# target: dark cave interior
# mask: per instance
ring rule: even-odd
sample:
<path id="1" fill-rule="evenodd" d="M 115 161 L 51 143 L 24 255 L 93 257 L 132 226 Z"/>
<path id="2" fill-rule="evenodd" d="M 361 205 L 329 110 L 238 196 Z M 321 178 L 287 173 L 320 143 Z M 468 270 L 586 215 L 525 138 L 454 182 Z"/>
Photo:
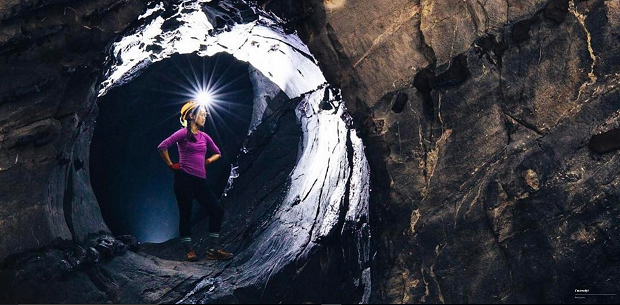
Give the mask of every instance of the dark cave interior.
<path id="1" fill-rule="evenodd" d="M 157 145 L 175 131 L 182 127 L 179 122 L 179 109 L 189 98 L 188 94 L 194 83 L 206 82 L 218 88 L 217 107 L 210 107 L 210 114 L 203 130 L 212 137 L 222 152 L 222 158 L 207 167 L 207 181 L 216 195 L 222 194 L 226 186 L 232 164 L 234 164 L 245 139 L 252 116 L 253 93 L 248 71 L 248 64 L 240 61 L 228 54 L 217 54 L 211 57 L 201 57 L 195 54 L 178 55 L 154 64 L 126 85 L 115 88 L 97 101 L 99 111 L 95 130 L 91 145 L 90 163 L 92 186 L 100 206 L 105 221 L 115 235 L 130 234 L 145 242 L 162 242 L 178 236 L 178 211 L 172 187 L 173 174 L 161 159 L 156 149 Z M 193 217 L 194 224 L 208 216 L 201 206 L 195 203 Z M 173 163 L 178 161 L 177 147 L 170 147 L 169 152 Z"/>

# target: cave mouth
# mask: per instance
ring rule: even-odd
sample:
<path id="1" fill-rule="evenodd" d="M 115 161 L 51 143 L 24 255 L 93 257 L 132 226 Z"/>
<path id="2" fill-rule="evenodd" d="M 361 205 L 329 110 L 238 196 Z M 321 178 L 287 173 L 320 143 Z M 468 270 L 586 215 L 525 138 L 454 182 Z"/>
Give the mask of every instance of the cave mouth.
<path id="1" fill-rule="evenodd" d="M 218 294 L 210 293 L 210 278 L 202 279 L 180 302 L 198 303 L 221 302 L 221 297 L 234 295 L 235 300 L 312 300 L 317 303 L 324 299 L 313 292 L 324 287 L 334 287 L 334 294 L 344 298 L 369 300 L 371 286 L 369 209 L 370 175 L 362 141 L 355 130 L 339 89 L 327 83 L 317 61 L 296 34 L 285 30 L 286 22 L 242 2 L 210 2 L 188 0 L 179 5 L 153 7 L 139 17 L 139 24 L 110 45 L 103 78 L 96 88 L 101 99 L 116 89 L 133 82 L 157 63 L 189 53 L 202 58 L 226 52 L 241 62 L 248 62 L 253 89 L 252 116 L 249 126 L 238 126 L 248 138 L 238 156 L 238 177 L 227 197 L 221 198 L 226 212 L 222 226 L 222 245 L 236 255 L 234 259 L 217 272 Z M 143 252 L 167 260 L 178 260 L 172 241 L 140 248 Z M 194 228 L 192 235 L 195 249 L 204 248 L 207 238 Z M 154 148 L 147 147 L 154 164 L 166 174 L 167 169 Z M 338 253 L 328 267 L 315 265 L 335 248 Z M 175 118 L 171 132 L 177 128 L 178 112 L 183 101 L 164 113 Z M 157 135 L 152 147 L 168 136 L 167 132 Z M 177 223 L 176 219 L 168 224 L 169 231 L 176 231 Z M 169 186 L 172 178 L 168 171 L 169 179 L 154 184 Z M 298 269 L 300 262 L 310 262 L 312 267 Z M 287 295 L 288 291 L 304 291 L 307 295 Z M 176 200 L 169 199 L 170 209 L 175 210 Z M 163 223 L 153 221 L 152 226 L 164 227 Z M 350 295 L 343 297 L 341 291 L 351 291 Z M 146 207 L 150 208 L 148 199 L 142 198 Z M 174 235 L 157 238 L 162 242 Z M 144 162 L 137 159 L 123 162 Z M 308 288 L 308 281 L 316 283 Z"/>
<path id="2" fill-rule="evenodd" d="M 99 110 L 91 146 L 90 163 L 92 187 L 99 203 L 104 221 L 115 235 L 133 235 L 143 242 L 163 242 L 178 236 L 178 209 L 172 186 L 173 174 L 162 161 L 156 149 L 157 145 L 171 134 L 182 127 L 179 122 L 179 108 L 190 99 L 189 94 L 197 84 L 208 84 L 219 89 L 217 105 L 209 107 L 211 113 L 203 130 L 212 137 L 222 152 L 222 158 L 207 167 L 207 183 L 217 197 L 224 192 L 231 170 L 243 145 L 252 119 L 253 101 L 253 89 L 250 77 L 250 65 L 223 52 L 209 57 L 202 57 L 195 54 L 175 55 L 149 66 L 137 77 L 122 86 L 114 88 L 97 101 Z M 193 224 L 205 218 L 207 214 L 200 205 L 194 204 Z M 179 161 L 177 147 L 170 147 L 169 152 L 173 162 Z"/>
<path id="3" fill-rule="evenodd" d="M 363 144 L 353 125 L 339 89 L 327 83 L 317 61 L 296 34 L 285 28 L 287 23 L 242 1 L 178 1 L 152 2 L 136 20 L 126 20 L 103 51 L 84 49 L 84 61 L 50 71 L 49 77 L 62 73 L 58 89 L 55 80 L 41 90 L 50 90 L 39 103 L 57 116 L 12 131 L 11 145 L 20 145 L 20 161 L 6 177 L 11 185 L 27 181 L 37 200 L 23 207 L 24 214 L 8 217 L 4 232 L 17 233 L 5 239 L 2 255 L 13 254 L 6 279 L 12 290 L 1 289 L 0 299 L 22 299 L 60 303 L 142 303 L 323 303 L 331 298 L 348 303 L 368 302 L 372 285 L 369 213 L 370 175 Z M 182 248 L 175 240 L 138 247 L 135 238 L 120 235 L 129 231 L 144 241 L 163 241 L 176 235 L 177 221 L 168 215 L 177 211 L 170 191 L 168 201 L 159 194 L 171 185 L 172 176 L 157 154 L 157 144 L 178 128 L 178 108 L 187 99 L 166 94 L 167 85 L 148 75 L 173 73 L 162 67 L 206 60 L 228 56 L 227 68 L 239 64 L 252 85 L 252 105 L 230 113 L 246 118 L 234 126 L 246 140 L 239 151 L 239 141 L 216 139 L 232 159 L 238 151 L 238 175 L 223 205 L 226 212 L 221 232 L 221 247 L 236 255 L 227 263 L 184 263 Z M 200 222 L 192 232 L 192 242 L 197 254 L 204 257 L 209 235 Z M 98 201 L 93 184 L 100 201 L 108 201 L 122 210 L 110 213 Z M 60 37 L 53 49 L 65 42 L 63 31 L 51 33 Z M 152 236 L 130 231 L 132 225 L 144 229 Z M 40 134 L 50 145 L 37 147 Z M 22 197 L 10 195 L 11 201 L 22 205 Z M 221 175 L 225 178 L 230 173 L 225 166 Z M 169 220 L 150 219 L 153 214 Z M 93 33 L 81 31 L 79 37 Z M 109 22 L 121 22 L 111 16 Z M 165 201 L 166 207 L 156 205 Z"/>
<path id="4" fill-rule="evenodd" d="M 182 5 L 160 6 L 150 7 L 139 19 L 141 24 L 126 33 L 109 46 L 105 72 L 99 86 L 99 115 L 91 144 L 91 183 L 102 213 L 104 222 L 115 235 L 133 235 L 146 242 L 163 242 L 178 235 L 176 199 L 171 186 L 172 176 L 153 147 L 179 128 L 178 113 L 182 105 L 191 98 L 173 92 L 192 87 L 188 78 L 196 78 L 205 72 L 204 78 L 214 78 L 213 73 L 229 74 L 228 85 L 234 91 L 230 98 L 244 101 L 237 105 L 226 102 L 228 118 L 212 112 L 205 131 L 210 134 L 226 156 L 208 168 L 207 180 L 216 195 L 221 194 L 232 174 L 230 165 L 234 162 L 250 129 L 257 127 L 265 115 L 269 115 L 292 99 L 306 99 L 312 106 L 326 95 L 307 95 L 313 92 L 327 90 L 328 85 L 317 63 L 306 46 L 294 34 L 286 33 L 277 19 L 239 3 L 239 14 L 231 14 L 230 8 L 212 3 L 184 1 Z M 207 216 L 195 209 L 193 225 Z M 223 17 L 236 19 L 231 23 L 221 24 L 216 21 Z M 176 149 L 168 149 L 173 161 L 178 158 Z M 203 71 L 207 66 L 219 67 L 221 71 Z"/>

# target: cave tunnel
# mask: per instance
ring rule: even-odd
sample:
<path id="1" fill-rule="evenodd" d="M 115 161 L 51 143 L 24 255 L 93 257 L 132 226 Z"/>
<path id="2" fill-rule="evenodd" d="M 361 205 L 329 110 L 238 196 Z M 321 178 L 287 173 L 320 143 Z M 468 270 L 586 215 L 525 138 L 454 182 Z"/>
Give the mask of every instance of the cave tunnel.
<path id="1" fill-rule="evenodd" d="M 141 75 L 125 85 L 113 89 L 97 102 L 99 112 L 91 146 L 90 166 L 92 187 L 99 203 L 104 220 L 115 235 L 133 235 L 143 242 L 162 242 L 178 236 L 178 211 L 172 187 L 172 173 L 154 149 L 161 141 L 180 128 L 179 119 L 179 109 L 187 100 L 196 98 L 192 96 L 194 86 L 210 83 L 220 88 L 216 106 L 210 108 L 211 114 L 203 131 L 211 136 L 222 152 L 222 159 L 208 167 L 207 182 L 218 198 L 226 188 L 232 164 L 234 164 L 246 138 L 252 117 L 253 91 L 249 75 L 249 65 L 225 53 L 219 53 L 211 57 L 201 57 L 195 54 L 177 55 L 148 67 Z M 194 205 L 194 224 L 206 216 L 206 211 L 199 205 Z M 168 150 L 172 160 L 178 160 L 178 152 L 175 146 Z"/>
<path id="2" fill-rule="evenodd" d="M 35 173 L 19 165 L 10 170 L 40 176 L 14 176 L 41 182 L 35 209 L 24 211 L 28 218 L 42 220 L 22 228 L 35 238 L 21 239 L 17 233 L 3 242 L 0 284 L 0 300 L 63 302 L 194 303 L 221 302 L 324 302 L 334 298 L 352 302 L 369 301 L 370 289 L 369 167 L 364 150 L 338 88 L 328 83 L 308 47 L 277 18 L 243 2 L 209 1 L 152 2 L 121 35 L 105 43 L 105 59 L 96 59 L 96 70 L 83 66 L 63 72 L 73 76 L 59 99 L 70 106 L 57 121 L 43 120 L 47 125 L 14 133 L 21 159 L 29 148 L 28 143 L 37 136 L 58 141 L 37 149 L 43 169 Z M 236 255 L 225 264 L 202 261 L 192 265 L 183 261 L 183 250 L 178 241 L 177 205 L 172 190 L 172 174 L 162 161 L 156 149 L 160 142 L 179 128 L 179 109 L 189 99 L 185 90 L 192 87 L 191 81 L 207 81 L 218 78 L 222 86 L 205 128 L 222 151 L 223 158 L 207 168 L 208 182 L 217 196 L 228 190 L 221 200 L 226 212 L 222 229 L 222 246 Z M 192 234 L 195 248 L 204 254 L 207 216 L 196 211 Z M 175 146 L 169 149 L 173 161 L 177 159 Z M 5 198 L 10 203 L 22 200 L 12 195 Z M 29 294 L 34 284 L 40 293 Z M 32 279 L 19 274 L 37 274 Z M 132 235 L 143 243 L 139 247 Z"/>
<path id="3" fill-rule="evenodd" d="M 226 213 L 222 229 L 223 246 L 236 255 L 232 262 L 219 271 L 220 276 L 195 283 L 191 292 L 182 294 L 181 302 L 199 302 L 241 300 L 283 301 L 303 299 L 318 302 L 325 300 L 323 295 L 340 295 L 343 300 L 367 300 L 370 282 L 368 208 L 369 172 L 361 140 L 357 137 L 339 90 L 327 83 L 310 51 L 295 35 L 287 34 L 269 15 L 251 16 L 226 30 L 212 29 L 203 37 L 211 16 L 221 14 L 210 5 L 193 4 L 179 8 L 180 16 L 156 11 L 146 18 L 144 24 L 115 42 L 109 52 L 111 60 L 99 91 L 99 116 L 91 147 L 92 184 L 107 225 L 115 235 L 130 234 L 147 243 L 141 247 L 141 252 L 164 260 L 182 261 L 178 239 L 176 200 L 171 189 L 171 174 L 153 148 L 168 135 L 178 129 L 178 110 L 188 98 L 178 91 L 192 84 L 178 85 L 197 75 L 208 75 L 211 81 L 218 78 L 222 87 L 205 130 L 222 150 L 224 158 L 207 168 L 208 182 L 217 196 L 227 190 L 221 201 Z M 205 214 L 197 210 L 194 219 L 192 237 L 197 250 L 204 250 L 207 237 Z M 309 278 L 318 280 L 311 286 L 324 291 L 321 295 L 308 290 L 301 296 L 290 287 L 305 287 Z M 319 257 L 332 256 L 340 252 L 326 265 Z M 145 41 L 146 36 L 160 29 L 161 33 Z M 218 283 L 220 287 L 215 294 L 210 286 Z"/>

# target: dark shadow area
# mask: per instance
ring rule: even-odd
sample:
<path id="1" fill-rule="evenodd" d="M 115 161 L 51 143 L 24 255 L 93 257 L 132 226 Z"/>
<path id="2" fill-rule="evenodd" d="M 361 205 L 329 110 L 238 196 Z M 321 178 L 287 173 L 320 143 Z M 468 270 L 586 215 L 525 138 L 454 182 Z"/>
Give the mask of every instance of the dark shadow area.
<path id="1" fill-rule="evenodd" d="M 620 129 L 613 129 L 606 132 L 592 136 L 587 146 L 593 151 L 599 153 L 606 153 L 614 151 L 620 149 Z"/>
<path id="2" fill-rule="evenodd" d="M 195 80 L 214 83 L 220 88 L 218 108 L 211 110 L 204 131 L 211 136 L 222 152 L 222 159 L 207 167 L 207 181 L 216 195 L 221 195 L 227 183 L 231 166 L 235 161 L 246 137 L 252 114 L 253 91 L 248 72 L 248 65 L 227 54 L 220 54 L 207 58 L 191 55 L 175 55 L 168 59 L 151 65 L 138 77 L 126 85 L 112 90 L 98 101 L 99 112 L 91 146 L 90 164 L 92 187 L 100 205 L 104 220 L 115 235 L 130 234 L 136 236 L 141 242 L 162 242 L 178 236 L 178 209 L 172 186 L 173 174 L 161 159 L 157 150 L 158 144 L 181 127 L 179 120 L 179 112 L 182 105 L 189 100 L 187 95 Z M 206 215 L 196 202 L 194 206 L 194 223 L 204 219 Z M 172 162 L 178 162 L 178 150 L 172 146 L 169 150 Z"/>

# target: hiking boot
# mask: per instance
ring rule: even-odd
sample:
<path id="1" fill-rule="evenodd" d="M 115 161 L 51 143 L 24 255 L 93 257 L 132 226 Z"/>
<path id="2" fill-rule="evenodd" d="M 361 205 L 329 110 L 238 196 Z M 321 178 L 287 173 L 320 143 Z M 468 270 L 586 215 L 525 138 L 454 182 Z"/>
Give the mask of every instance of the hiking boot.
<path id="1" fill-rule="evenodd" d="M 206 251 L 207 255 L 206 259 L 211 260 L 228 260 L 233 258 L 233 254 L 228 252 L 226 252 L 220 248 L 215 249 L 217 250 L 208 250 Z"/>
<path id="2" fill-rule="evenodd" d="M 198 260 L 196 253 L 192 250 L 186 254 L 185 259 L 186 260 L 190 262 L 194 262 Z"/>

